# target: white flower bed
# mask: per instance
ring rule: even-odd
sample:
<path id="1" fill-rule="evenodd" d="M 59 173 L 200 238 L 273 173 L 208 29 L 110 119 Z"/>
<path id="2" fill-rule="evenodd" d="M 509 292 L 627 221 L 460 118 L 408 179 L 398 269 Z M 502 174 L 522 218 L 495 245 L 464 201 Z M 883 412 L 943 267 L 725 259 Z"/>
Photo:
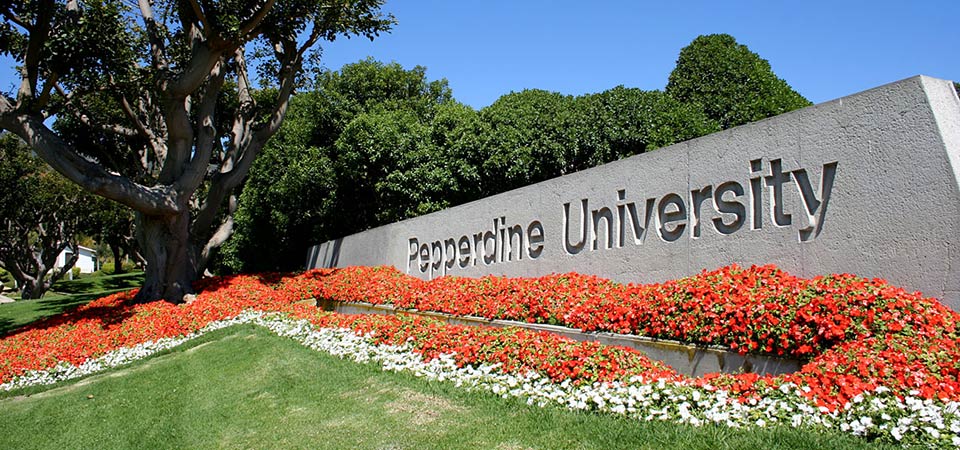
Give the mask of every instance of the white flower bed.
<path id="1" fill-rule="evenodd" d="M 453 382 L 458 386 L 489 391 L 506 398 L 517 397 L 540 406 L 555 404 L 571 409 L 604 411 L 648 421 L 670 421 L 698 426 L 713 423 L 736 428 L 780 424 L 796 427 L 831 428 L 856 435 L 884 437 L 897 442 L 919 444 L 931 447 L 960 447 L 960 402 L 936 402 L 909 396 L 901 400 L 882 387 L 868 395 L 858 396 L 842 410 L 831 413 L 813 406 L 801 393 L 797 386 L 787 385 L 761 392 L 761 401 L 741 402 L 724 390 L 635 377 L 626 383 L 599 383 L 577 386 L 569 382 L 555 383 L 535 372 L 520 375 L 500 372 L 496 365 L 457 367 L 451 354 L 426 362 L 408 346 L 375 345 L 369 337 L 359 335 L 349 329 L 315 328 L 305 320 L 293 320 L 282 315 L 247 311 L 232 319 L 214 322 L 194 333 L 176 338 L 161 339 L 114 351 L 76 366 L 64 363 L 45 371 L 33 371 L 0 386 L 5 391 L 31 386 L 51 384 L 88 375 L 135 361 L 176 346 L 214 330 L 240 324 L 255 324 L 266 328 L 280 336 L 291 338 L 312 349 L 357 362 L 380 364 L 384 370 L 398 372 L 403 371 L 432 380 Z"/>

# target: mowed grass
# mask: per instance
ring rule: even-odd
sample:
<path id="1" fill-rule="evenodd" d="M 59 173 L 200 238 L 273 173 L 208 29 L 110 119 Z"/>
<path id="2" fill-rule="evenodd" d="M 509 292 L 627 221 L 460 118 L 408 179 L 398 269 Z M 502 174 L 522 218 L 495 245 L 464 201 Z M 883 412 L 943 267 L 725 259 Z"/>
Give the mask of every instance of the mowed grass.
<path id="1" fill-rule="evenodd" d="M 17 328 L 46 317 L 58 314 L 66 310 L 89 302 L 113 293 L 140 287 L 143 281 L 143 272 L 134 272 L 123 274 L 86 277 L 73 280 L 56 282 L 50 292 L 39 299 L 29 300 L 18 300 L 12 303 L 0 304 L 0 337 L 4 336 Z"/>
<path id="2" fill-rule="evenodd" d="M 99 272 L 92 275 L 85 275 L 79 278 L 72 280 L 63 280 L 59 281 L 53 285 L 52 290 L 64 294 L 78 294 L 112 292 L 140 287 L 143 283 L 144 279 L 144 272 L 131 272 L 120 274 L 115 274 L 105 275 Z"/>
<path id="3" fill-rule="evenodd" d="M 665 423 L 644 423 L 613 416 L 568 411 L 553 407 L 537 408 L 514 399 L 503 399 L 484 392 L 468 392 L 449 383 L 431 382 L 408 375 L 383 372 L 376 365 L 347 362 L 306 348 L 254 326 L 244 325 L 217 331 L 171 351 L 115 370 L 51 388 L 38 388 L 0 395 L 0 449 L 58 448 L 208 448 L 447 449 L 470 448 L 495 449 L 612 449 L 827 448 L 865 448 L 874 444 L 843 434 L 781 428 L 738 430 L 717 426 L 694 427 Z"/>

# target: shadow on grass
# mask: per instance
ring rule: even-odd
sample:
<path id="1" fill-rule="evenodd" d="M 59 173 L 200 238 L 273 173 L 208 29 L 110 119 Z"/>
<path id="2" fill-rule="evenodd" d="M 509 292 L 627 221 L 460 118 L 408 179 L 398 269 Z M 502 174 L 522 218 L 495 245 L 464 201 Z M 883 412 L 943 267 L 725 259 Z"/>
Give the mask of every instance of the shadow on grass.
<path id="1" fill-rule="evenodd" d="M 10 319 L 5 317 L 0 317 L 0 339 L 6 335 L 15 328 L 19 326 L 17 323 Z"/>
<path id="2" fill-rule="evenodd" d="M 94 300 L 124 289 L 118 289 L 116 290 L 104 291 L 100 292 L 72 295 L 46 300 L 43 299 L 39 300 L 41 306 L 37 310 L 47 316 L 61 313 Z"/>
<path id="3" fill-rule="evenodd" d="M 130 289 L 139 287 L 143 284 L 144 276 L 142 272 L 133 272 L 123 274 L 92 277 L 66 281 L 61 281 L 55 284 L 52 288 L 53 291 L 68 294 L 78 294 L 92 292 L 117 291 Z"/>

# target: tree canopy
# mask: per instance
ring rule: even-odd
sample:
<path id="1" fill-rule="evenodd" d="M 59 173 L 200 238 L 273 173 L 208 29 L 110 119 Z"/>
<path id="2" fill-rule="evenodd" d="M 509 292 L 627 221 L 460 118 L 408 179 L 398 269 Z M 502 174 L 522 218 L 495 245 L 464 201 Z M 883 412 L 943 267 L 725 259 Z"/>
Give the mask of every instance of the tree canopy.
<path id="1" fill-rule="evenodd" d="M 396 64 L 385 64 L 369 59 L 319 74 L 314 90 L 300 94 L 293 99 L 289 117 L 252 169 L 244 187 L 236 217 L 237 233 L 224 248 L 224 264 L 232 270 L 288 270 L 302 266 L 303 249 L 316 239 L 327 239 L 373 226 L 444 208 L 464 190 L 475 189 L 476 175 L 472 165 L 462 163 L 455 145 L 447 147 L 452 135 L 457 133 L 462 114 L 477 114 L 465 106 L 452 103 L 450 90 L 445 80 L 428 81 L 422 66 L 407 70 Z"/>
<path id="2" fill-rule="evenodd" d="M 580 108 L 583 119 L 592 129 L 596 147 L 592 152 L 586 164 L 590 167 L 624 158 L 718 131 L 720 126 L 705 114 L 699 105 L 680 102 L 661 91 L 647 91 L 619 86 L 600 93 L 583 96 L 580 100 L 584 105 Z"/>
<path id="3" fill-rule="evenodd" d="M 0 266 L 11 274 L 20 289 L 22 299 L 40 298 L 52 285 L 73 267 L 77 260 L 78 238 L 83 222 L 92 213 L 91 196 L 75 185 L 49 169 L 46 164 L 31 156 L 30 152 L 16 136 L 5 132 L 0 138 Z M 59 254 L 68 248 L 73 250 L 71 258 L 66 260 L 60 268 L 55 267 Z"/>
<path id="4" fill-rule="evenodd" d="M 212 254 L 232 232 L 237 189 L 266 142 L 277 132 L 287 112 L 290 96 L 302 81 L 305 69 L 316 62 L 321 42 L 333 42 L 337 37 L 358 35 L 372 38 L 391 27 L 394 18 L 379 11 L 384 0 L 275 0 L 240 3 L 230 0 L 27 0 L 0 4 L 0 52 L 16 61 L 21 82 L 17 92 L 0 97 L 0 127 L 21 137 L 38 156 L 67 178 L 88 191 L 125 205 L 137 213 L 137 237 L 147 262 L 146 279 L 137 300 L 183 300 Z M 51 116 L 64 123 L 51 127 L 46 123 Z M 256 61 L 256 73 L 250 73 L 247 61 Z M 268 88 L 257 90 L 255 79 Z"/>
<path id="5" fill-rule="evenodd" d="M 482 140 L 487 158 L 482 165 L 484 195 L 490 195 L 581 170 L 720 130 L 717 124 L 706 116 L 699 105 L 683 103 L 659 91 L 647 91 L 619 86 L 603 92 L 575 97 L 539 90 L 529 90 L 507 94 L 479 112 L 486 127 L 486 135 Z"/>
<path id="6" fill-rule="evenodd" d="M 811 103 L 793 90 L 786 82 L 775 75 L 769 63 L 727 34 L 701 35 L 681 51 L 675 69 L 671 72 L 666 89 L 667 94 L 684 103 L 696 103 L 701 105 L 706 114 L 724 129 L 765 118 L 810 105 Z"/>

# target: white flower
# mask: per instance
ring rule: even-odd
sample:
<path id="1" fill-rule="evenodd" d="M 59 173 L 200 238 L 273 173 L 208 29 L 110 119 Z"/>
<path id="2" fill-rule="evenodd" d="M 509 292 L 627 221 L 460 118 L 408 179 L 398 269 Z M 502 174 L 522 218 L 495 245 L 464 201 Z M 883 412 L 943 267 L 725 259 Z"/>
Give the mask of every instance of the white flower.
<path id="1" fill-rule="evenodd" d="M 895 427 L 891 429 L 891 435 L 898 441 L 902 440 L 903 436 L 902 435 L 903 429 L 900 427 Z"/>

